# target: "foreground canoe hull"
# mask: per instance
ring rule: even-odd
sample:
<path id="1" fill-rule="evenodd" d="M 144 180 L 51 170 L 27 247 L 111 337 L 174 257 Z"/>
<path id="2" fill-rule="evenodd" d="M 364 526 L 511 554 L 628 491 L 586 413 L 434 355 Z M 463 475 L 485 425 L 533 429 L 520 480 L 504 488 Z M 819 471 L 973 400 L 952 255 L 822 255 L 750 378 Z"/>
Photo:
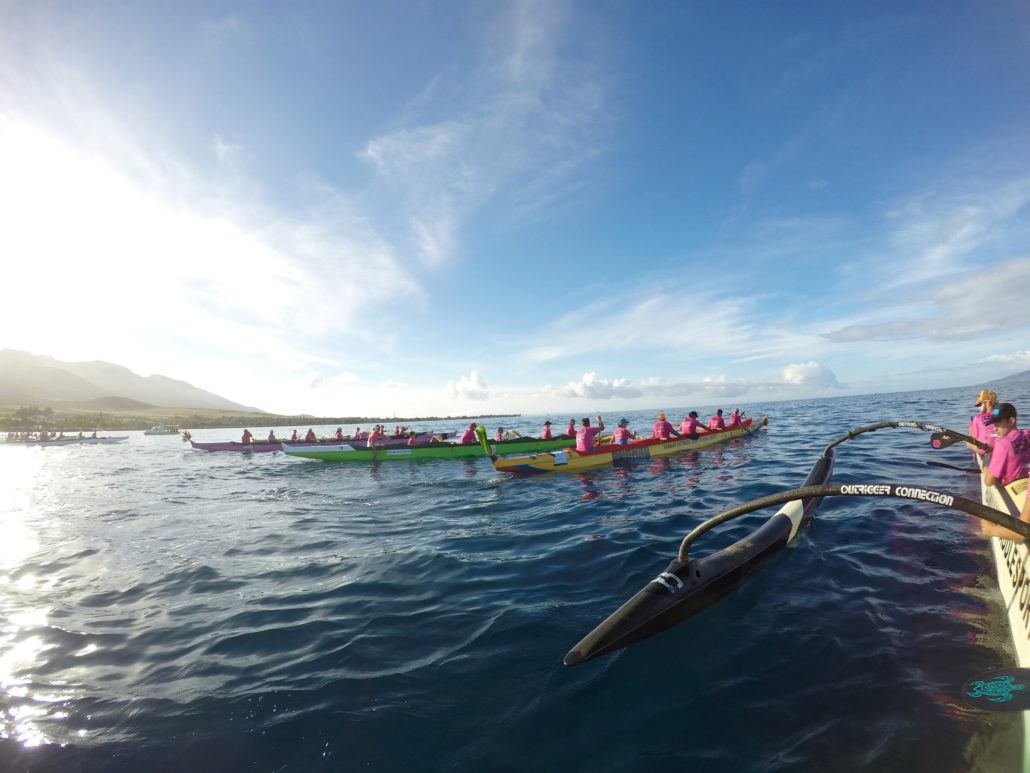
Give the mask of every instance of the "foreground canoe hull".
<path id="1" fill-rule="evenodd" d="M 480 444 L 463 445 L 446 443 L 407 447 L 356 448 L 346 444 L 331 445 L 318 447 L 283 444 L 283 450 L 287 455 L 324 461 L 340 462 L 355 461 L 365 462 L 374 461 L 398 461 L 424 459 L 476 458 L 485 456 L 486 452 Z M 571 447 L 575 441 L 567 436 L 550 440 L 527 438 L 508 440 L 490 444 L 491 453 L 502 454 L 520 454 L 534 451 L 557 450 Z"/>
<path id="2" fill-rule="evenodd" d="M 590 452 L 569 451 L 557 453 L 548 453 L 494 460 L 494 466 L 498 471 L 519 474 L 543 474 L 555 472 L 573 472 L 596 467 L 610 466 L 617 460 L 644 458 L 652 458 L 699 450 L 751 433 L 768 423 L 767 416 L 756 419 L 749 419 L 741 425 L 691 436 L 685 436 L 664 440 L 651 439 L 635 442 L 625 446 L 613 445 L 600 446 Z"/>

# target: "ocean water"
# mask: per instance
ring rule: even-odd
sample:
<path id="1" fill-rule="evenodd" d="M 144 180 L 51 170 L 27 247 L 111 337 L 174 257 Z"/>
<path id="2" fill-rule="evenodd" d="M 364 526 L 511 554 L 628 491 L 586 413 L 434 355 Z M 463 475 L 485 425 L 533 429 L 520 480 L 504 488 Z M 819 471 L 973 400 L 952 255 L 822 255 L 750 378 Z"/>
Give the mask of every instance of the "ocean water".
<path id="1" fill-rule="evenodd" d="M 268 454 L 209 454 L 193 451 L 177 438 L 133 435 L 124 445 L 51 448 L 0 447 L 0 769 L 44 771 L 631 770 L 765 771 L 770 770 L 1015 771 L 1021 749 L 1018 715 L 969 710 L 959 699 L 961 685 L 974 674 L 1014 662 L 987 544 L 970 518 L 932 505 L 883 499 L 826 499 L 806 531 L 740 590 L 684 624 L 625 650 L 573 668 L 562 666 L 564 652 L 666 565 L 691 527 L 729 505 L 800 484 L 826 443 L 851 428 L 893 418 L 929 421 L 964 430 L 976 390 L 960 389 L 744 406 L 771 419 L 768 430 L 701 452 L 572 475 L 520 478 L 497 474 L 485 459 L 335 465 Z M 933 452 L 925 432 L 883 429 L 839 446 L 834 481 L 911 481 L 978 498 L 977 477 L 924 464 L 929 459 L 970 466 L 961 446 Z M 772 514 L 765 510 L 700 541 L 697 555 L 729 543 Z M 236 439 L 239 430 L 195 431 L 196 440 Z M 1002 395 L 1030 407 L 1030 385 Z M 542 418 L 523 417 L 511 426 L 535 433 Z M 644 430 L 652 416 L 634 413 L 631 427 Z"/>

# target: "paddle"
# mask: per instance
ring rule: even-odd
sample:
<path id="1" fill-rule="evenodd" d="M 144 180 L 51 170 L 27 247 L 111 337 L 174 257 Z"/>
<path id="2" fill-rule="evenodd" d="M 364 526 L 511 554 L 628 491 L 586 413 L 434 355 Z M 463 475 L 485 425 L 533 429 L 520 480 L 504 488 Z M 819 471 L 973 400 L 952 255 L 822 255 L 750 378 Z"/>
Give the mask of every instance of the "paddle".
<path id="1" fill-rule="evenodd" d="M 962 696 L 967 705 L 984 710 L 993 711 L 1020 711 L 1030 709 L 1030 668 L 1014 668 L 998 670 L 975 676 L 963 685 Z"/>
<path id="2" fill-rule="evenodd" d="M 485 426 L 480 425 L 476 428 L 475 433 L 480 443 L 484 450 L 485 455 L 493 460 L 496 459 L 496 455 L 492 453 L 489 446 Z"/>
<path id="3" fill-rule="evenodd" d="M 948 430 L 941 432 L 934 432 L 931 436 L 931 446 L 936 449 L 941 449 L 946 448 L 959 442 L 969 443 L 983 450 L 991 450 L 990 446 L 980 441 L 966 435 Z"/>
<path id="4" fill-rule="evenodd" d="M 927 465 L 941 468 L 950 469 L 962 472 L 974 474 L 980 474 L 981 470 L 977 468 L 965 468 L 945 463 L 928 460 L 924 461 Z"/>

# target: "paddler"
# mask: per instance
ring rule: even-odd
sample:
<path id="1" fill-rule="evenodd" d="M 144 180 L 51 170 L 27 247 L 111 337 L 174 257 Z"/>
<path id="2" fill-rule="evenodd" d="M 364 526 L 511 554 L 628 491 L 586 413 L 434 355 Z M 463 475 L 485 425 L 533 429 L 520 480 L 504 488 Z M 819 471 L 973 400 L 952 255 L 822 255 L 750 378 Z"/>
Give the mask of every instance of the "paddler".
<path id="1" fill-rule="evenodd" d="M 313 443 L 317 442 L 317 438 L 311 427 L 304 436 L 304 442 L 309 443 Z"/>
<path id="2" fill-rule="evenodd" d="M 381 425 L 375 425 L 372 432 L 369 435 L 367 441 L 367 447 L 371 448 L 381 441 L 385 439 L 385 428 Z"/>
<path id="3" fill-rule="evenodd" d="M 343 441 L 344 437 L 343 436 L 342 427 L 338 427 L 335 432 L 334 437 L 336 441 Z"/>
<path id="4" fill-rule="evenodd" d="M 654 438 L 662 440 L 667 440 L 674 436 L 678 437 L 680 433 L 675 430 L 671 424 L 666 419 L 666 414 L 660 411 L 652 428 L 652 434 Z"/>
<path id="5" fill-rule="evenodd" d="M 501 442 L 504 438 L 504 428 L 499 426 L 495 433 L 495 442 Z"/>
<path id="6" fill-rule="evenodd" d="M 581 426 L 576 435 L 576 451 L 581 452 L 588 452 L 594 450 L 594 436 L 604 430 L 604 424 L 600 415 L 597 415 L 597 427 L 592 427 L 589 418 L 585 417 L 581 418 Z"/>
<path id="7" fill-rule="evenodd" d="M 407 439 L 406 443 L 408 447 L 412 447 L 416 445 L 416 433 L 413 431 L 408 431 L 407 435 Z"/>
<path id="8" fill-rule="evenodd" d="M 741 415 L 739 409 L 735 409 L 730 415 L 727 426 L 732 427 L 741 425 Z"/>
<path id="9" fill-rule="evenodd" d="M 574 420 L 570 419 L 566 429 L 565 434 L 570 437 L 576 437 L 576 429 Z"/>
<path id="10" fill-rule="evenodd" d="M 252 434 L 248 428 L 243 431 L 241 443 L 246 444 L 252 444 Z"/>
<path id="11" fill-rule="evenodd" d="M 297 430 L 293 428 L 290 440 L 291 443 L 295 443 L 298 441 L 298 437 Z"/>
<path id="12" fill-rule="evenodd" d="M 617 428 L 612 433 L 612 444 L 627 445 L 632 440 L 636 439 L 636 435 L 628 429 L 628 419 L 622 418 L 618 421 Z"/>
<path id="13" fill-rule="evenodd" d="M 988 465 L 983 474 L 983 483 L 988 486 L 1005 486 L 1018 479 L 1027 477 L 1030 472 L 1030 431 L 1017 429 L 1017 411 L 1011 403 L 1001 403 L 982 421 L 995 432 L 995 440 Z M 982 532 L 988 536 L 995 536 L 1022 541 L 1022 537 L 995 524 L 983 521 Z M 1019 519 L 1030 524 L 1030 496 L 1026 496 Z"/>
<path id="14" fill-rule="evenodd" d="M 267 440 L 267 443 L 274 444 L 279 442 L 274 433 L 274 429 L 270 429 Z"/>
<path id="15" fill-rule="evenodd" d="M 716 410 L 716 414 L 711 417 L 708 422 L 708 429 L 713 430 L 720 430 L 725 429 L 725 422 L 723 418 L 723 411 L 721 408 Z"/>
<path id="16" fill-rule="evenodd" d="M 975 439 L 992 447 L 996 438 L 991 425 L 985 422 L 998 402 L 997 394 L 990 390 L 981 390 L 974 405 L 980 408 L 980 412 L 971 418 L 968 434 Z M 967 446 L 981 456 L 986 456 L 989 451 L 967 443 Z"/>
<path id="17" fill-rule="evenodd" d="M 459 440 L 459 444 L 464 445 L 473 444 L 477 442 L 475 432 L 477 425 L 474 421 L 468 425 L 468 427 L 462 434 Z"/>
<path id="18" fill-rule="evenodd" d="M 542 431 L 539 439 L 548 440 L 552 439 L 551 427 L 551 423 L 548 419 L 544 423 Z"/>
<path id="19" fill-rule="evenodd" d="M 691 411 L 680 424 L 679 431 L 680 435 L 694 435 L 704 430 L 698 419 L 698 415 L 697 411 Z"/>

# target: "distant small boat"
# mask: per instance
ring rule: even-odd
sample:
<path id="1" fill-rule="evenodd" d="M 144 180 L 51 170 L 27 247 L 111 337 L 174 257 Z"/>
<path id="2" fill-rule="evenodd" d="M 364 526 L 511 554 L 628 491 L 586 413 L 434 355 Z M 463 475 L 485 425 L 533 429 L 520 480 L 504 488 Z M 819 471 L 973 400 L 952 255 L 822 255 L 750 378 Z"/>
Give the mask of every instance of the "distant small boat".
<path id="1" fill-rule="evenodd" d="M 178 426 L 174 425 L 167 425 L 164 423 L 160 423 L 147 430 L 144 431 L 143 435 L 178 435 L 180 431 Z"/>

